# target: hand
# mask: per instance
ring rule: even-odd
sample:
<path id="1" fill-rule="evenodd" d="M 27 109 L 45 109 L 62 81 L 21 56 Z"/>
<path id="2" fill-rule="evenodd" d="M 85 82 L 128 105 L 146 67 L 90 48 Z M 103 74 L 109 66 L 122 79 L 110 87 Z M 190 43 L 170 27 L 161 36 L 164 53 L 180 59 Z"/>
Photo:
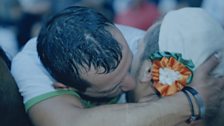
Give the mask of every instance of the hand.
<path id="1" fill-rule="evenodd" d="M 136 78 L 137 82 L 135 89 L 133 91 L 133 97 L 135 102 L 149 102 L 159 100 L 159 96 L 157 95 L 156 91 L 153 86 L 153 82 L 150 80 L 152 80 L 151 77 L 151 72 L 148 73 L 149 70 L 144 67 L 143 68 L 144 70 L 141 69 L 141 71 L 148 71 L 146 72 L 141 72 L 146 74 L 142 75 L 143 76 L 144 76 L 144 77 L 141 77 Z M 145 77 L 145 75 L 146 76 L 148 77 Z"/>
<path id="2" fill-rule="evenodd" d="M 206 105 L 206 120 L 208 120 L 213 117 L 217 114 L 219 107 L 220 109 L 220 104 L 222 100 L 222 95 L 221 95 L 223 91 L 222 90 L 224 87 L 224 77 L 214 78 L 216 77 L 211 76 L 210 74 L 219 63 L 219 57 L 217 57 L 217 54 L 215 54 L 207 59 L 207 60 L 196 69 L 193 80 L 191 86 L 198 91 L 200 95 L 201 95 Z"/>
<path id="3" fill-rule="evenodd" d="M 135 91 L 134 89 L 134 94 L 135 102 L 141 103 L 144 102 L 149 102 L 159 100 L 159 97 L 156 93 L 155 89 L 153 88 L 151 83 L 138 83 L 136 86 Z"/>

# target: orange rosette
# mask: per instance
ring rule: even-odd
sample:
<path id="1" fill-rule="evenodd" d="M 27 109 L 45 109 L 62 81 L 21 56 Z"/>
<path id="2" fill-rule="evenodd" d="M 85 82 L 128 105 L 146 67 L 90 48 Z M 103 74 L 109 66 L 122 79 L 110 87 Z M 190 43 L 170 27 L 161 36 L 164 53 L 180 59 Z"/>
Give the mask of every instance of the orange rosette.
<path id="1" fill-rule="evenodd" d="M 192 62 L 192 61 L 182 59 L 181 54 L 165 52 L 157 52 L 151 57 L 152 63 L 152 73 L 153 87 L 159 92 L 161 96 L 169 96 L 174 94 L 182 90 L 187 84 L 191 82 L 193 75 L 193 74 L 192 70 L 194 66 Z"/>

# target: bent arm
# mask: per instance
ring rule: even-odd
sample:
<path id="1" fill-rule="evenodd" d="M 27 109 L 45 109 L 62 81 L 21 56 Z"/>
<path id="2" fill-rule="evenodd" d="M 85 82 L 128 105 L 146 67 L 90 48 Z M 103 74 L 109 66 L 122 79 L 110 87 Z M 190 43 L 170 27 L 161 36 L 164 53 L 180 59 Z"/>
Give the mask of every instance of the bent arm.
<path id="1" fill-rule="evenodd" d="M 145 103 L 127 104 L 105 105 L 89 109 L 80 108 L 76 106 L 77 99 L 72 96 L 67 95 L 55 97 L 42 102 L 36 105 L 30 109 L 29 114 L 33 122 L 37 126 L 89 126 L 87 125 L 96 126 L 116 126 L 114 125 L 121 126 L 148 126 L 146 125 L 155 126 L 173 126 L 177 124 L 186 120 L 190 116 L 190 112 L 189 103 L 188 103 L 185 95 L 181 92 L 176 95 L 171 97 L 167 97 L 159 100 L 155 102 Z"/>

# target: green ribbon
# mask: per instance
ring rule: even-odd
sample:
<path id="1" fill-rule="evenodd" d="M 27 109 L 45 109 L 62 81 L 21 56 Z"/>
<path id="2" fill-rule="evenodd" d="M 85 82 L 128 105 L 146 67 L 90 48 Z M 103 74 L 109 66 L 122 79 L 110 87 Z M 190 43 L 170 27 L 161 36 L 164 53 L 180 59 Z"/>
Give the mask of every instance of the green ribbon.
<path id="1" fill-rule="evenodd" d="M 189 77 L 187 81 L 187 84 L 191 83 L 191 82 L 193 78 L 193 69 L 195 66 L 192 60 L 187 60 L 182 58 L 182 54 L 180 53 L 176 53 L 164 51 L 165 52 L 156 52 L 152 54 L 150 54 L 152 55 L 148 58 L 153 61 L 154 60 L 160 60 L 164 57 L 170 58 L 171 57 L 175 58 L 175 59 L 184 65 L 191 71 L 192 75 L 192 76 Z"/>

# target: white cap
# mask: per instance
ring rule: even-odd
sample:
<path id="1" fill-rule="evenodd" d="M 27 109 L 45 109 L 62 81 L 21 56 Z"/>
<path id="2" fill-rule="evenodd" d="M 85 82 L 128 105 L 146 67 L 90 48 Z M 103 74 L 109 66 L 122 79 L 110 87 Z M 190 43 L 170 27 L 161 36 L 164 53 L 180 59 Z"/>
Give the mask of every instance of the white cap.
<path id="1" fill-rule="evenodd" d="M 175 10 L 177 11 L 172 11 L 165 16 L 163 21 L 161 25 L 159 40 L 159 46 L 161 51 L 165 51 L 176 52 L 182 53 L 183 57 L 183 58 L 188 59 L 193 59 L 192 60 L 196 67 L 198 66 L 204 61 L 213 53 L 218 50 L 222 50 L 224 48 L 224 31 L 219 23 L 214 20 L 202 9 L 198 8 L 183 8 L 185 9 Z M 216 70 L 219 74 L 224 74 L 224 68 L 220 66 L 224 66 L 224 59 L 223 57 L 222 62 Z M 222 55 L 224 55 L 224 52 L 222 51 Z"/>

